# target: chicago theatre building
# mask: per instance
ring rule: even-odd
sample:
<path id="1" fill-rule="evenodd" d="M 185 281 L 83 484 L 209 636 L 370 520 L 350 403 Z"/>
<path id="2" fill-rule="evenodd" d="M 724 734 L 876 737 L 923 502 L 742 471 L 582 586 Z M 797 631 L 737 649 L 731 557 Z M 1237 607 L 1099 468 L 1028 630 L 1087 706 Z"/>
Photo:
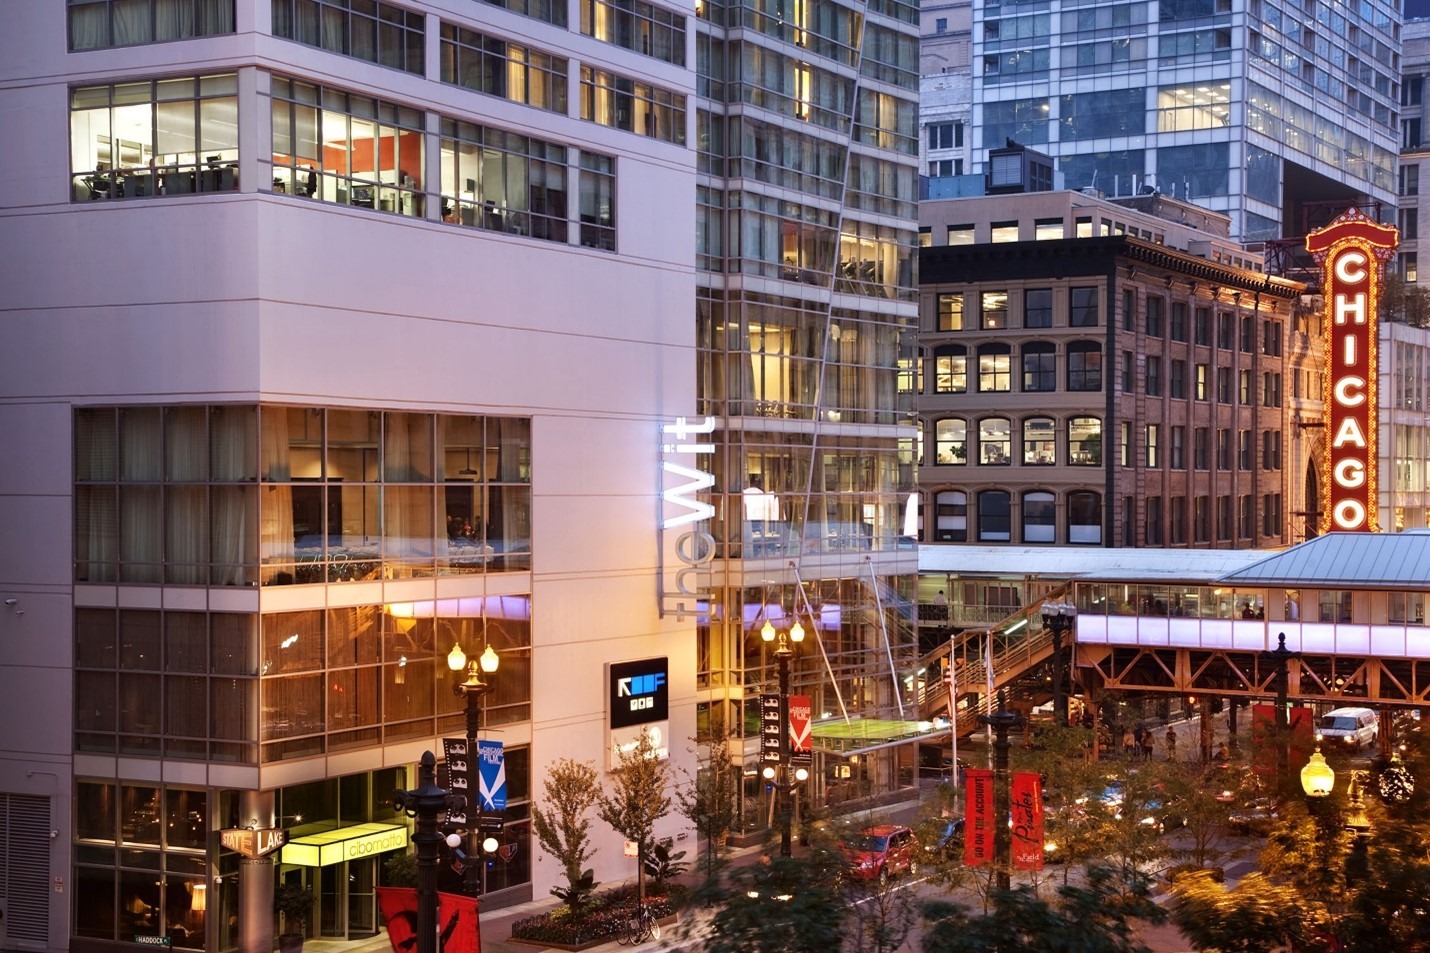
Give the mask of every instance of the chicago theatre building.
<path id="1" fill-rule="evenodd" d="M 221 831 L 286 830 L 265 883 L 301 883 L 318 898 L 310 937 L 359 938 L 376 934 L 384 860 L 407 846 L 410 821 L 391 805 L 423 754 L 465 730 L 449 655 L 499 654 L 484 703 L 484 736 L 504 743 L 507 795 L 500 850 L 481 872 L 489 906 L 543 896 L 562 874 L 533 844 L 528 821 L 551 763 L 566 756 L 610 766 L 615 679 L 664 673 L 669 708 L 661 726 L 678 779 L 701 770 L 696 740 L 722 724 L 755 778 L 759 692 L 774 690 L 775 655 L 758 634 L 766 622 L 811 633 L 794 655 L 792 689 L 813 700 L 814 774 L 800 802 L 879 796 L 911 784 L 912 550 L 904 504 L 914 486 L 904 361 L 914 314 L 916 8 L 896 2 L 796 5 L 783 17 L 733 7 L 596 0 L 79 0 L 15 5 L 0 41 L 0 108 L 13 149 L 0 171 L 4 347 L 0 347 L 0 526 L 0 896 L 10 949 L 100 951 L 146 943 L 215 951 L 236 949 L 256 876 Z M 670 530 L 670 463 L 699 473 L 696 569 L 672 596 L 681 538 Z M 597 880 L 630 876 L 619 836 L 597 824 Z M 766 825 L 769 792 L 754 780 L 743 791 L 743 831 Z M 667 451 L 671 433 L 698 425 L 700 452 Z M 679 837 L 687 822 L 672 815 L 655 834 Z"/>

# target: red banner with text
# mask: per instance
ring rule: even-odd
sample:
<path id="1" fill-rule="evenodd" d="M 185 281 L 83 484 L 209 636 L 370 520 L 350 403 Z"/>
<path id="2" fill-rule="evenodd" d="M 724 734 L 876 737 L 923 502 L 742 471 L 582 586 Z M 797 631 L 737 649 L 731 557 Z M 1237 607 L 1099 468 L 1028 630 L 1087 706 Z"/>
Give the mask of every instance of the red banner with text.
<path id="1" fill-rule="evenodd" d="M 789 695 L 789 747 L 791 764 L 797 765 L 812 765 L 812 705 L 810 695 Z"/>
<path id="2" fill-rule="evenodd" d="M 965 822 L 965 850 L 964 863 L 968 866 L 979 866 L 994 860 L 995 837 L 994 772 L 986 769 L 967 769 L 965 773 L 966 787 Z"/>
<path id="3" fill-rule="evenodd" d="M 439 949 L 446 953 L 480 953 L 480 942 L 477 898 L 443 892 L 437 894 L 438 906 Z M 413 953 L 417 947 L 417 892 L 415 888 L 390 887 L 375 887 L 378 903 L 394 953 Z"/>
<path id="4" fill-rule="evenodd" d="M 1043 869 L 1044 853 L 1044 816 L 1040 774 L 1032 772 L 1017 772 L 1012 775 L 1010 809 L 1012 848 L 1012 863 L 1015 868 L 1034 871 Z"/>

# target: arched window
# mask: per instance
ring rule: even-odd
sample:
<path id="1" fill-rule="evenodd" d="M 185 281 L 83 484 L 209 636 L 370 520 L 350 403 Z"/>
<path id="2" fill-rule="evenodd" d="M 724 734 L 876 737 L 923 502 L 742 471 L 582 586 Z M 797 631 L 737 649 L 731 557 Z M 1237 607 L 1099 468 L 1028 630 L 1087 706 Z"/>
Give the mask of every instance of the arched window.
<path id="1" fill-rule="evenodd" d="M 1022 391 L 1027 392 L 1050 392 L 1056 390 L 1056 370 L 1055 347 L 1051 342 L 1030 342 L 1022 346 Z"/>
<path id="2" fill-rule="evenodd" d="M 1069 419 L 1067 455 L 1068 462 L 1073 465 L 1100 466 L 1103 458 L 1103 443 L 1101 419 L 1096 417 L 1080 416 Z"/>
<path id="3" fill-rule="evenodd" d="M 1008 344 L 992 343 L 981 345 L 978 349 L 978 392 L 1011 392 L 1011 348 Z"/>
<path id="4" fill-rule="evenodd" d="M 1031 417 L 1023 420 L 1022 449 L 1022 460 L 1024 465 L 1052 465 L 1056 463 L 1056 439 L 1055 422 L 1052 418 L 1042 417 Z"/>
<path id="5" fill-rule="evenodd" d="M 935 444 L 936 462 L 940 465 L 961 465 L 967 462 L 967 422 L 960 418 L 945 418 L 935 422 Z"/>
<path id="6" fill-rule="evenodd" d="M 1011 495 L 1006 490 L 991 490 L 978 493 L 978 541 L 1006 542 L 1011 540 Z"/>
<path id="7" fill-rule="evenodd" d="M 1068 542 L 1076 544 L 1100 544 L 1102 540 L 1102 506 L 1100 494 L 1090 491 L 1073 491 L 1067 495 L 1068 521 Z"/>
<path id="8" fill-rule="evenodd" d="M 963 345 L 942 345 L 935 348 L 933 362 L 934 392 L 939 394 L 966 393 L 968 389 L 967 366 L 967 348 Z"/>
<path id="9" fill-rule="evenodd" d="M 991 417 L 979 421 L 979 464 L 998 465 L 1006 465 L 1012 462 L 1011 437 L 1011 424 L 1009 418 Z"/>
<path id="10" fill-rule="evenodd" d="M 935 517 L 934 540 L 941 542 L 966 542 L 968 538 L 967 531 L 967 494 L 962 491 L 943 491 L 938 493 L 935 499 Z"/>
<path id="11" fill-rule="evenodd" d="M 1041 491 L 1024 492 L 1022 499 L 1023 541 L 1027 543 L 1051 543 L 1056 541 L 1056 525 L 1055 498 L 1051 492 Z"/>
<path id="12" fill-rule="evenodd" d="M 1088 341 L 1073 341 L 1068 346 L 1068 391 L 1096 392 L 1102 390 L 1102 357 L 1101 346 L 1098 342 Z"/>

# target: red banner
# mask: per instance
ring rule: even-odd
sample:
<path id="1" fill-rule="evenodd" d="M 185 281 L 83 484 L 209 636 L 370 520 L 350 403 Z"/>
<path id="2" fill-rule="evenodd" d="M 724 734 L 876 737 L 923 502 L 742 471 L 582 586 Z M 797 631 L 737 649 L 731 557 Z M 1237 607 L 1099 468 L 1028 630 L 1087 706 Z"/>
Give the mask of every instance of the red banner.
<path id="1" fill-rule="evenodd" d="M 1275 776 L 1280 742 L 1276 737 L 1275 705 L 1253 704 L 1251 729 L 1253 753 L 1251 764 L 1253 773 L 1266 777 Z M 1294 776 L 1299 776 L 1300 767 L 1306 763 L 1315 746 L 1315 734 L 1311 709 L 1299 706 L 1293 706 L 1288 708 L 1288 726 L 1290 737 L 1284 742 L 1287 746 L 1287 763 Z"/>
<path id="2" fill-rule="evenodd" d="M 1015 868 L 1034 871 L 1043 869 L 1044 853 L 1044 817 L 1040 774 L 1032 772 L 1015 772 L 1012 776 L 1010 807 L 1012 847 L 1012 863 Z"/>
<path id="3" fill-rule="evenodd" d="M 965 852 L 964 863 L 968 866 L 979 866 L 994 860 L 995 834 L 994 772 L 986 769 L 967 769 L 965 773 L 966 787 L 965 822 Z"/>
<path id="4" fill-rule="evenodd" d="M 809 696 L 801 695 L 790 695 L 788 700 L 789 708 L 789 748 L 792 762 L 796 764 L 810 764 L 812 759 L 812 704 Z"/>
<path id="5" fill-rule="evenodd" d="M 437 911 L 440 949 L 445 953 L 480 953 L 480 942 L 477 898 L 439 891 Z M 388 887 L 375 887 L 378 903 L 394 953 L 411 953 L 418 947 L 416 934 L 418 901 L 416 888 Z"/>

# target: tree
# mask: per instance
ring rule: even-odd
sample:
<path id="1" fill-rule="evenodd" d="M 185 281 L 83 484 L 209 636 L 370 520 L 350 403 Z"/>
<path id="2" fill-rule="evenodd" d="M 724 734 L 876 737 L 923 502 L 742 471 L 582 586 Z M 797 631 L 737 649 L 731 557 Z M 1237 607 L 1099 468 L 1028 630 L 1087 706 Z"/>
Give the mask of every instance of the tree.
<path id="1" fill-rule="evenodd" d="M 1290 884 L 1274 882 L 1259 872 L 1250 873 L 1231 889 L 1216 881 L 1210 871 L 1191 871 L 1176 880 L 1172 889 L 1174 903 L 1171 913 L 1171 920 L 1198 949 L 1213 949 L 1225 953 L 1271 953 L 1300 938 L 1306 930 L 1297 915 L 1300 905 L 1296 888 Z"/>
<path id="2" fill-rule="evenodd" d="M 599 793 L 598 813 L 602 820 L 628 840 L 637 844 L 637 899 L 644 900 L 644 872 L 647 855 L 652 847 L 654 824 L 669 813 L 672 803 L 668 790 L 670 783 L 670 769 L 667 761 L 661 759 L 649 732 L 642 731 L 636 743 L 620 750 L 614 776 L 614 790 L 610 795 Z"/>
<path id="3" fill-rule="evenodd" d="M 807 857 L 793 858 L 774 857 L 769 862 L 733 869 L 714 898 L 718 906 L 700 946 L 704 953 L 834 953 L 842 948 L 848 907 L 840 888 L 844 859 L 836 852 L 817 847 Z"/>
<path id="4" fill-rule="evenodd" d="M 918 910 L 914 895 L 911 891 L 893 887 L 885 881 L 849 881 L 848 892 L 851 902 L 848 909 L 850 922 L 846 932 L 846 947 L 849 953 L 891 953 L 901 948 L 916 923 Z"/>
<path id="5" fill-rule="evenodd" d="M 543 807 L 538 805 L 532 808 L 533 829 L 543 850 L 561 864 L 567 883 L 565 888 L 552 888 L 552 893 L 562 898 L 575 915 L 580 908 L 596 885 L 583 867 L 592 855 L 589 835 L 590 821 L 586 812 L 598 803 L 601 795 L 596 770 L 589 762 L 579 762 L 563 757 L 551 766 L 544 783 Z"/>
<path id="6" fill-rule="evenodd" d="M 738 797 L 739 769 L 732 761 L 728 733 L 723 716 L 712 713 L 708 738 L 707 756 L 704 766 L 698 767 L 693 777 L 687 776 L 687 784 L 677 790 L 676 797 L 681 814 L 692 822 L 698 835 L 706 840 L 705 864 L 707 880 L 714 876 L 719 858 L 719 851 L 739 817 Z"/>
<path id="7" fill-rule="evenodd" d="M 994 893 L 992 912 L 972 917 L 961 905 L 947 901 L 924 902 L 921 910 L 927 926 L 922 942 L 923 953 L 1044 953 L 1148 953 L 1148 948 L 1134 938 L 1131 920 L 1140 919 L 1155 923 L 1165 922 L 1166 913 L 1148 898 L 1146 880 L 1128 894 L 1120 874 L 1100 865 L 1089 868 L 1086 886 L 1062 885 L 1055 900 L 1040 899 L 1028 885 Z"/>

